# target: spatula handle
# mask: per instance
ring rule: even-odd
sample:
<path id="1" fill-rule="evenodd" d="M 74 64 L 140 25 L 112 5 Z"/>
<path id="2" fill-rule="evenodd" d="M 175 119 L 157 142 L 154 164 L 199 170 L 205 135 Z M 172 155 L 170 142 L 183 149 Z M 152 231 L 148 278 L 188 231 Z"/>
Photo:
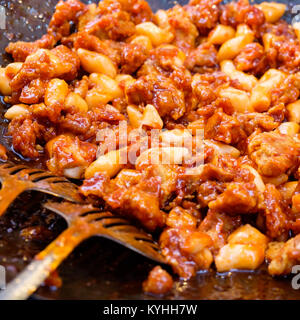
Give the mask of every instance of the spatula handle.
<path id="1" fill-rule="evenodd" d="M 0 300 L 24 300 L 34 293 L 41 284 L 60 264 L 74 249 L 80 243 L 85 239 L 89 237 L 91 232 L 89 227 L 76 223 L 73 224 L 59 236 L 44 250 L 36 256 L 32 262 L 10 283 L 8 285 L 6 289 L 0 292 Z"/>
<path id="2" fill-rule="evenodd" d="M 0 291 L 0 300 L 24 300 L 28 298 L 40 285 L 50 274 L 51 266 L 55 259 L 53 255 L 50 254 L 42 260 L 35 260 L 28 265 L 23 272 L 14 279 L 7 287 L 4 291 Z"/>

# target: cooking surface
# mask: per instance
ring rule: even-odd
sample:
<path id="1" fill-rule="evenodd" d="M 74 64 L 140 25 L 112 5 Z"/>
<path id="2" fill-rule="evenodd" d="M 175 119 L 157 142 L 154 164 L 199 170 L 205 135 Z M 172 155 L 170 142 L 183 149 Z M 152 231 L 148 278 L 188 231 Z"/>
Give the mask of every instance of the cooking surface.
<path id="1" fill-rule="evenodd" d="M 36 297 L 40 298 L 63 299 L 147 299 L 152 298 L 143 294 L 141 288 L 142 281 L 146 278 L 148 273 L 155 264 L 140 256 L 108 240 L 94 238 L 85 242 L 75 250 L 73 254 L 62 264 L 58 271 L 63 281 L 62 287 L 56 290 L 46 287 L 40 288 Z M 7 266 L 8 281 L 25 267 L 35 254 L 41 250 L 59 234 L 66 226 L 64 221 L 56 215 L 39 209 L 39 203 L 45 199 L 43 195 L 36 193 L 26 193 L 20 197 L 9 211 L 0 221 L 0 264 Z M 254 273 L 244 272 L 234 273 L 225 276 L 217 275 L 213 272 L 201 274 L 187 282 L 177 281 L 171 294 L 164 298 L 169 299 L 300 299 L 300 290 L 293 290 L 291 286 L 291 279 L 272 279 L 264 269 Z M 0 5 L 6 6 L 7 18 L 7 30 L 0 31 L 0 49 L 3 53 L 8 41 L 27 40 L 33 40 L 39 38 L 45 31 L 45 23 L 49 20 L 57 0 L 36 1 L 0 0 Z M 6 123 L 1 119 L 0 126 L 1 143 L 9 147 L 9 139 L 5 137 Z M 174 1 L 156 1 L 156 5 L 152 5 L 153 9 L 173 7 Z M 0 64 L 8 62 L 8 57 L 0 54 Z M 39 229 L 44 234 L 45 238 L 37 237 Z M 11 159 L 17 161 L 16 157 L 11 153 Z M 1 103 L 1 113 L 6 107 Z"/>

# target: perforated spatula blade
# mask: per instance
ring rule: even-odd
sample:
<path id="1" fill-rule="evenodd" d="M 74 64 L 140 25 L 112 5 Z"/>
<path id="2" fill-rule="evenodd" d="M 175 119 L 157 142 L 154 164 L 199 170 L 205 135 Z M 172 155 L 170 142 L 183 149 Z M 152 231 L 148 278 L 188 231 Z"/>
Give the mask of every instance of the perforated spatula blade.
<path id="1" fill-rule="evenodd" d="M 4 214 L 6 209 L 16 198 L 21 193 L 26 190 L 35 190 L 73 201 L 56 202 L 52 201 L 47 202 L 44 207 L 64 217 L 68 223 L 69 227 L 41 252 L 35 258 L 25 269 L 25 270 L 10 283 L 5 291 L 0 292 L 0 300 L 27 299 L 41 284 L 82 241 L 93 236 L 97 236 L 104 237 L 119 243 L 124 246 L 159 263 L 165 263 L 163 256 L 160 254 L 158 245 L 149 234 L 133 225 L 132 223 L 122 217 L 118 216 L 106 211 L 104 212 L 90 204 L 84 204 L 78 192 L 78 187 L 66 179 L 42 170 L 34 169 L 30 169 L 24 166 L 15 166 L 11 164 L 0 165 L 0 179 L 2 183 L 2 188 L 0 192 L 0 216 Z"/>
<path id="2" fill-rule="evenodd" d="M 2 216 L 11 203 L 23 192 L 29 190 L 35 190 L 68 200 L 74 202 L 83 202 L 83 201 L 78 192 L 78 187 L 67 179 L 63 177 L 53 175 L 52 173 L 44 170 L 28 168 L 26 165 L 17 165 L 10 163 L 5 163 L 0 165 L 0 179 L 2 186 L 0 193 L 0 216 Z"/>

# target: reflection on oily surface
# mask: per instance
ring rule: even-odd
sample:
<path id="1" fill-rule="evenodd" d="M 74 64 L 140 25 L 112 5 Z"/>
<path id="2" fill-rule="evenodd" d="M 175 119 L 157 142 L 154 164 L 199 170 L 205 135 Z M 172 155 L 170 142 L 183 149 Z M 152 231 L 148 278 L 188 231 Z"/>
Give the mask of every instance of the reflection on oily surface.
<path id="1" fill-rule="evenodd" d="M 49 20 L 53 12 L 56 1 L 51 0 L 39 1 L 21 1 L 13 0 L 11 1 L 1 0 L 0 5 L 4 7 L 6 12 L 6 29 L 0 31 L 0 48 L 1 56 L 0 63 L 1 65 L 9 61 L 7 55 L 3 54 L 5 48 L 10 41 L 19 41 L 17 40 L 32 41 L 42 36 L 46 29 L 46 24 Z"/>
<path id="2" fill-rule="evenodd" d="M 84 242 L 65 262 L 59 269 L 59 273 L 63 281 L 63 286 L 53 291 L 46 287 L 40 288 L 37 294 L 41 298 L 64 299 L 147 299 L 152 298 L 141 293 L 141 284 L 154 264 L 132 252 L 107 240 L 94 238 Z M 0 222 L 0 263 L 7 267 L 9 280 L 25 267 L 35 254 L 41 250 L 65 228 L 64 222 L 56 216 L 47 212 L 38 210 L 38 205 L 43 199 L 35 193 L 24 195 Z M 174 289 L 165 299 L 300 299 L 300 290 L 293 290 L 291 286 L 291 279 L 273 279 L 262 270 L 255 273 L 240 272 L 224 276 L 217 275 L 213 272 L 201 274 L 187 282 L 177 281 Z M 27 40 L 33 40 L 40 37 L 45 31 L 47 22 L 52 14 L 56 0 L 36 1 L 6 1 L 0 0 L 0 5 L 5 6 L 8 15 L 7 20 L 7 29 L 0 33 L 0 49 L 3 53 L 8 41 Z M 9 145 L 9 138 L 5 137 L 6 122 L 1 118 L 0 128 L 1 144 Z M 0 60 L 1 65 L 10 59 L 4 54 Z M 11 153 L 11 159 L 16 161 L 16 157 Z M 174 5 L 173 1 L 165 2 Z M 40 237 L 41 232 L 45 237 Z"/>

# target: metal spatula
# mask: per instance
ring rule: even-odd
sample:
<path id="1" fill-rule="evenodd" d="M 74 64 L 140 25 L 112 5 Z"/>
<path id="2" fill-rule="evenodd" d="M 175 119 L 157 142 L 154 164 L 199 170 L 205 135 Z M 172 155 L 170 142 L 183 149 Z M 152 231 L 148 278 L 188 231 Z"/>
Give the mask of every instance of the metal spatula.
<path id="1" fill-rule="evenodd" d="M 67 179 L 63 177 L 56 176 L 49 172 L 42 170 L 29 168 L 23 165 L 15 165 L 11 163 L 6 163 L 4 164 L 0 164 L 0 179 L 2 186 L 0 193 L 0 217 L 4 214 L 9 205 L 23 192 L 29 190 L 34 190 L 60 197 L 73 202 L 83 202 L 83 201 L 78 192 L 78 187 Z"/>
<path id="2" fill-rule="evenodd" d="M 24 271 L 9 284 L 6 290 L 0 292 L 0 299 L 7 300 L 25 299 L 31 295 L 40 285 L 79 244 L 84 240 L 93 236 L 98 236 L 107 238 L 117 242 L 147 257 L 160 263 L 165 263 L 163 258 L 159 251 L 158 245 L 153 241 L 152 236 L 134 226 L 128 221 L 109 212 L 102 212 L 91 205 L 66 202 L 49 202 L 44 205 L 46 208 L 59 214 L 65 218 L 69 226 L 65 231 L 44 250 L 38 254 L 30 264 L 26 267 Z M 29 185 L 28 180 L 32 184 L 30 189 L 37 190 L 55 195 L 61 197 L 66 197 L 68 190 L 60 194 L 59 190 L 45 188 L 44 184 L 42 188 L 33 184 L 49 179 L 61 179 L 52 175 L 51 177 L 35 182 L 26 178 L 25 182 Z M 5 177 L 2 181 L 13 181 L 14 185 L 18 186 L 19 182 L 22 183 L 22 170 L 32 170 L 18 167 L 19 172 L 17 173 L 10 167 L 13 173 L 13 178 L 10 180 L 10 176 L 5 168 Z M 67 181 L 66 188 L 70 185 L 72 190 L 77 190 L 77 186 Z M 45 177 L 46 173 L 40 171 L 39 174 Z M 7 193 L 16 191 L 7 189 Z M 0 208 L 2 205 L 2 199 L 0 199 Z M 5 202 L 3 203 L 8 206 L 10 204 Z M 17 198 L 11 196 L 10 199 Z M 21 188 L 16 189 L 20 192 Z M 47 182 L 50 187 L 51 183 Z"/>

